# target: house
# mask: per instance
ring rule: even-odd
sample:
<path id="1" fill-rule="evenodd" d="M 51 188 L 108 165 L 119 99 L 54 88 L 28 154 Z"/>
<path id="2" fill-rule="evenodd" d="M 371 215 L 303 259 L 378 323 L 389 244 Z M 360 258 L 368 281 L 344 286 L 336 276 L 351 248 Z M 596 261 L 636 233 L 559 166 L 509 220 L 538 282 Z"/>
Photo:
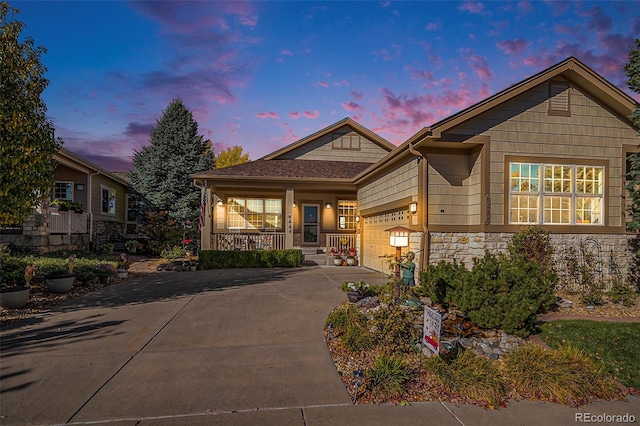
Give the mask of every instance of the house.
<path id="1" fill-rule="evenodd" d="M 57 164 L 52 199 L 51 203 L 45 202 L 31 215 L 25 221 L 21 228 L 10 234 L 4 233 L 0 236 L 0 243 L 9 244 L 30 249 L 41 253 L 65 249 L 96 248 L 106 242 L 124 242 L 125 238 L 135 236 L 137 224 L 134 212 L 135 202 L 130 186 L 127 180 L 96 165 L 62 147 L 53 157 Z"/>
<path id="2" fill-rule="evenodd" d="M 259 249 L 300 247 L 312 250 L 324 250 L 327 246 L 346 251 L 357 245 L 359 218 L 357 206 L 357 189 L 354 178 L 395 149 L 394 145 L 350 119 L 346 118 L 309 136 L 255 161 L 239 165 L 198 173 L 193 176 L 195 183 L 206 191 L 209 206 L 202 232 L 202 249 Z"/>
<path id="3" fill-rule="evenodd" d="M 505 250 L 509 237 L 528 225 L 537 224 L 550 232 L 560 260 L 565 249 L 591 250 L 606 268 L 627 271 L 632 267 L 630 244 L 635 235 L 626 234 L 626 155 L 639 150 L 637 131 L 628 118 L 637 102 L 579 61 L 571 57 L 462 111 L 425 128 L 396 148 L 348 118 L 263 158 L 247 164 L 196 174 L 193 181 L 207 193 L 208 206 L 202 236 L 202 248 L 231 249 L 311 247 L 326 251 L 336 246 L 336 238 L 347 235 L 349 244 L 356 244 L 360 265 L 376 270 L 385 270 L 384 255 L 391 253 L 388 228 L 400 226 L 411 229 L 408 249 L 416 252 L 418 266 L 454 259 L 470 266 L 474 257 Z"/>

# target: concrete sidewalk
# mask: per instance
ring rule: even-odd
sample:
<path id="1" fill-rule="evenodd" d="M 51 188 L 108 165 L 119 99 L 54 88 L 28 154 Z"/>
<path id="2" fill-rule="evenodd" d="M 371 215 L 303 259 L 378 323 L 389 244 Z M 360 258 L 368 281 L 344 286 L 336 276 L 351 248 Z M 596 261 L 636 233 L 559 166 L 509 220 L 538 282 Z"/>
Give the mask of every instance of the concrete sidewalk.
<path id="1" fill-rule="evenodd" d="M 578 409 L 545 402 L 513 402 L 505 409 L 486 411 L 479 407 L 446 403 L 416 403 L 406 407 L 387 405 L 353 405 L 324 344 L 323 327 L 327 314 L 346 297 L 338 287 L 342 281 L 363 279 L 371 283 L 382 283 L 382 276 L 361 268 L 307 267 L 291 269 L 226 270 L 151 274 L 74 299 L 50 313 L 24 323 L 10 324 L 1 331 L 0 425 L 43 425 L 74 423 L 140 425 L 374 425 L 433 424 L 456 425 L 575 425 L 577 415 L 633 415 L 640 423 L 640 398 L 632 397 L 626 401 L 600 402 Z"/>

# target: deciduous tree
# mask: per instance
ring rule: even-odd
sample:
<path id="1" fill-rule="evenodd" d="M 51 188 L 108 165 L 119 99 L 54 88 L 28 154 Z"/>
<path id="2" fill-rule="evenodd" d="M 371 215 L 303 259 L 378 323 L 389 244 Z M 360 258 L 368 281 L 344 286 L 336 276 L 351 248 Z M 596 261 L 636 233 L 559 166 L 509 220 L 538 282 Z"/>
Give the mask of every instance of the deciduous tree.
<path id="1" fill-rule="evenodd" d="M 237 146 L 230 147 L 220 152 L 217 157 L 215 163 L 215 168 L 222 168 L 226 167 L 245 163 L 249 161 L 249 153 L 242 154 L 243 148 L 236 145 Z"/>
<path id="2" fill-rule="evenodd" d="M 54 183 L 56 164 L 52 156 L 61 148 L 62 141 L 55 138 L 53 125 L 46 117 L 47 108 L 40 96 L 50 82 L 43 76 L 47 70 L 41 62 L 40 57 L 47 51 L 43 46 L 35 47 L 32 37 L 19 38 L 25 25 L 14 18 L 19 11 L 4 1 L 0 6 L 0 227 L 22 223 L 23 219 L 42 201 L 50 196 Z"/>

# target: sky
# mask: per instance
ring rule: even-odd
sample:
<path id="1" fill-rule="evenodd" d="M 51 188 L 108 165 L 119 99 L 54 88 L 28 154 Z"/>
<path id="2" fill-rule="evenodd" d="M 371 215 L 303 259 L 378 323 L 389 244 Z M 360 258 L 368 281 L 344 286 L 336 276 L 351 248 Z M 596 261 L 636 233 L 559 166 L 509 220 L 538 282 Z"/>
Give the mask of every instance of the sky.
<path id="1" fill-rule="evenodd" d="M 180 98 L 198 122 L 199 133 L 212 141 L 215 153 L 238 144 L 254 160 L 348 117 L 398 146 L 416 132 L 574 55 L 623 91 L 640 100 L 627 86 L 624 70 L 630 48 L 640 33 L 640 1 L 599 1 L 246 1 L 9 1 L 20 13 L 14 17 L 26 25 L 22 34 L 48 50 L 42 57 L 50 84 L 42 95 L 51 121 L 67 149 L 113 172 L 131 169 L 133 153 L 150 144 L 151 132 L 172 100 Z"/>

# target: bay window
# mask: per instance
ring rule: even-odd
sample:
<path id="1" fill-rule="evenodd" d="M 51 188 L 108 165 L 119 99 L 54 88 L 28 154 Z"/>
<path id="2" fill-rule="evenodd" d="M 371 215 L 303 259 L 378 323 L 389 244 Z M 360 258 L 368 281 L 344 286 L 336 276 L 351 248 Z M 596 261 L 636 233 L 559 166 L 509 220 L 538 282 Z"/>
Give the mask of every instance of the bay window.
<path id="1" fill-rule="evenodd" d="M 509 223 L 513 224 L 604 225 L 603 209 L 604 205 L 604 166 L 595 166 L 559 164 L 510 162 L 509 167 L 510 178 L 509 201 Z"/>

